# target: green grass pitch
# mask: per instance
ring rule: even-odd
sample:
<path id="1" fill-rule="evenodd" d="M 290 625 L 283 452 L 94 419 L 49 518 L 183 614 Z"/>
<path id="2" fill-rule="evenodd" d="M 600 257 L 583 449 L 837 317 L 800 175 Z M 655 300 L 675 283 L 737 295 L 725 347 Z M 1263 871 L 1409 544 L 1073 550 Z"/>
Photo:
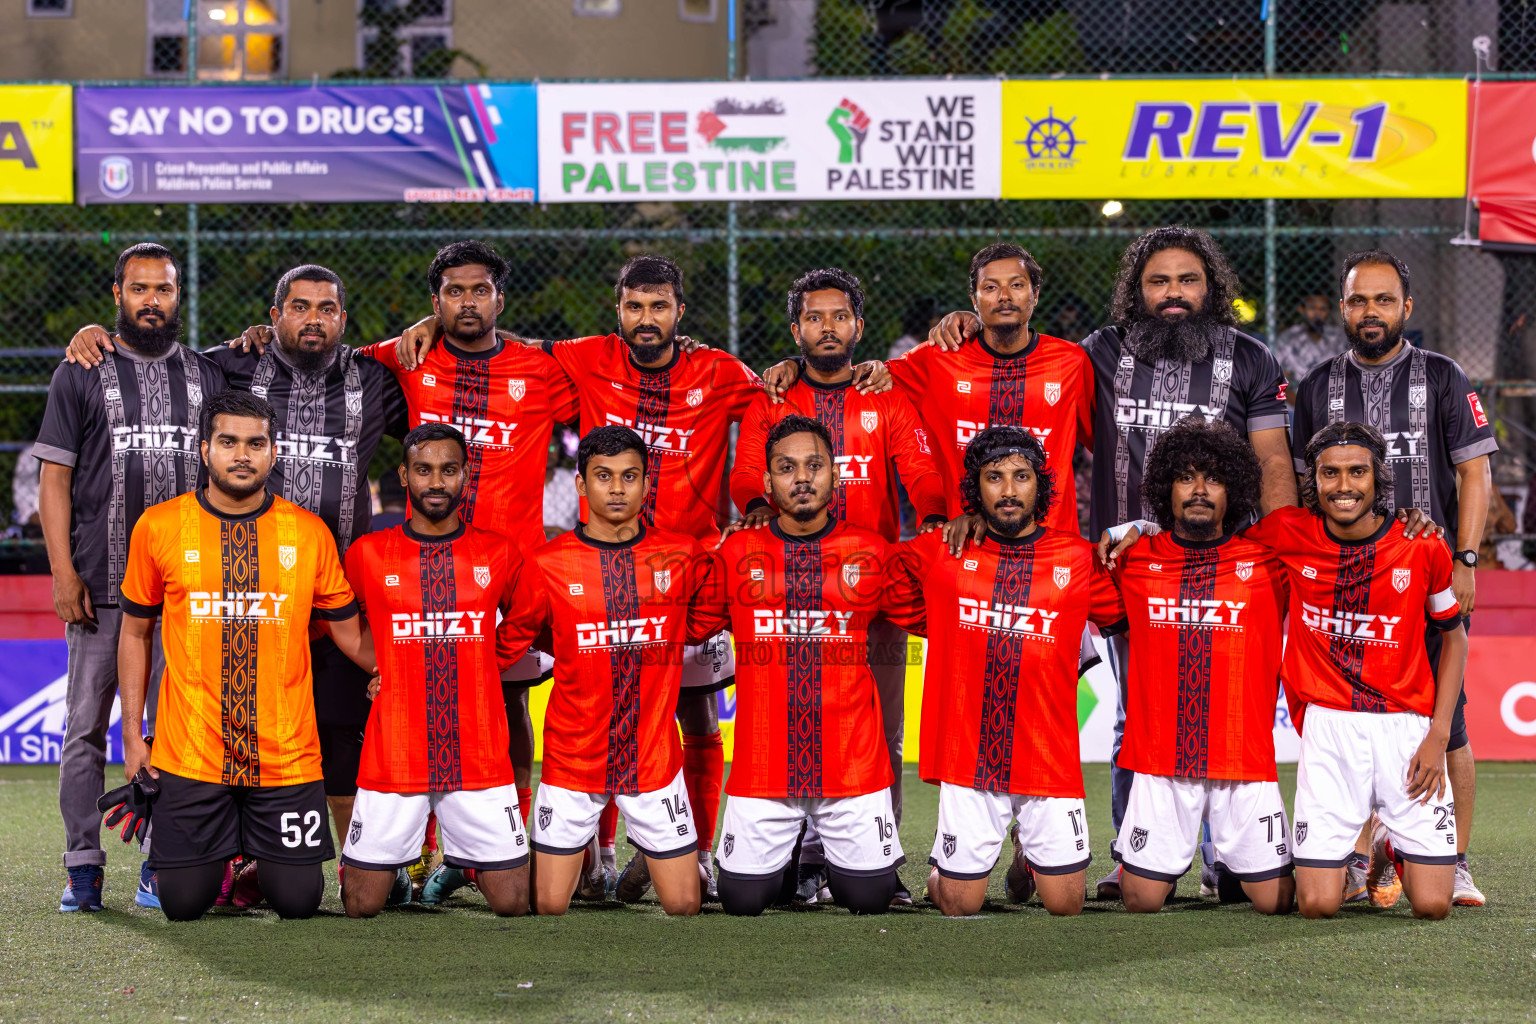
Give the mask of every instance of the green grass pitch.
<path id="1" fill-rule="evenodd" d="M 110 834 L 105 913 L 61 915 L 56 908 L 63 881 L 53 768 L 0 767 L 0 1021 L 622 1021 L 660 1020 L 1127 1021 L 1529 1021 L 1536 1007 L 1536 764 L 1485 764 L 1480 772 L 1473 868 L 1491 903 L 1484 909 L 1456 909 L 1443 924 L 1415 923 L 1404 902 L 1391 911 L 1349 907 L 1333 922 L 1261 919 L 1246 908 L 1198 900 L 1198 874 L 1186 875 L 1169 910 L 1140 919 L 1092 899 L 1080 919 L 1052 919 L 1037 905 L 1019 908 L 1001 905 L 1001 867 L 993 875 L 994 903 L 978 919 L 946 920 L 929 908 L 858 920 L 835 907 L 773 912 L 759 919 L 732 920 L 714 908 L 695 920 L 668 920 L 654 904 L 576 909 L 564 919 L 498 920 L 473 893 L 443 909 L 403 908 L 366 923 L 344 918 L 332 882 L 319 918 L 285 923 L 266 911 L 218 915 L 179 926 L 131 904 L 139 862 Z M 936 816 L 936 792 L 908 771 L 902 839 L 909 861 L 903 876 L 920 895 Z M 1089 883 L 1108 867 L 1107 767 L 1085 766 L 1094 854 Z M 1295 771 L 1282 768 L 1282 785 L 1290 796 Z"/>

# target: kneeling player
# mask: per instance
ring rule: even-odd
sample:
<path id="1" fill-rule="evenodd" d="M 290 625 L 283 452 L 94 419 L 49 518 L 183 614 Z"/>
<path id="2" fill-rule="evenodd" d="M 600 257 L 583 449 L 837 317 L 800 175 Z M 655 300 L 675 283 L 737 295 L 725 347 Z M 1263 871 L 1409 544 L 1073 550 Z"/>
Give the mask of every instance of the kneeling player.
<path id="1" fill-rule="evenodd" d="M 347 573 L 374 627 L 382 681 L 366 728 L 357 796 L 342 858 L 346 871 L 342 897 L 349 917 L 372 917 L 383 908 L 400 869 L 419 861 L 423 831 L 434 812 L 441 830 L 444 864 L 468 872 L 494 912 L 507 917 L 528 912 L 528 848 L 508 753 L 508 723 L 498 671 L 494 626 L 498 609 L 508 610 L 523 567 L 522 558 L 502 535 L 461 522 L 457 509 L 466 477 L 467 445 L 461 432 L 443 423 L 425 423 L 405 436 L 402 475 L 412 509 L 407 524 L 360 537 L 347 552 Z"/>
<path id="2" fill-rule="evenodd" d="M 534 801 L 535 909 L 539 914 L 564 914 L 581 875 L 583 855 L 611 798 L 625 817 L 627 839 L 641 852 L 664 911 L 677 915 L 697 915 L 701 901 L 697 835 L 682 773 L 683 754 L 674 720 L 686 639 L 713 634 L 690 629 L 689 606 L 710 568 L 699 543 L 686 535 L 646 525 L 642 517 L 649 480 L 645 444 L 637 433 L 619 424 L 592 429 L 578 445 L 576 487 L 589 509 L 588 522 L 555 538 L 530 557 L 516 605 L 503 625 L 503 663 L 516 656 L 546 628 L 552 631 L 556 668 L 546 720 L 542 779 Z"/>
<path id="3" fill-rule="evenodd" d="M 375 671 L 372 647 L 328 529 L 318 517 L 266 491 L 274 459 L 272 408 L 262 397 L 230 390 L 206 401 L 200 450 L 209 476 L 206 487 L 147 509 L 134 530 L 119 599 L 125 615 L 119 646 L 125 773 L 131 780 L 142 769 L 158 779 L 149 867 L 158 873 L 160 907 L 171 920 L 193 920 L 211 908 L 220 895 L 227 862 L 237 854 L 261 861 L 262 891 L 283 918 L 308 918 L 319 907 L 324 885 L 320 864 L 334 856 L 323 786 L 307 638 L 312 619 L 327 627 L 338 648 L 372 675 Z M 162 618 L 166 666 L 152 756 L 140 733 L 154 620 Z"/>
<path id="4" fill-rule="evenodd" d="M 1273 739 L 1274 706 L 1279 687 L 1282 615 L 1286 596 L 1284 571 L 1271 549 L 1233 531 L 1247 522 L 1259 499 L 1260 467 L 1251 445 L 1226 423 L 1189 417 L 1161 436 L 1148 456 L 1141 490 L 1162 531 L 1119 558 L 1116 576 L 1128 610 L 1130 660 L 1124 744 L 1118 763 L 1135 774 L 1119 838 L 1124 905 L 1133 912 L 1159 911 L 1190 863 L 1200 841 L 1202 819 L 1209 822 L 1218 872 L 1236 879 L 1259 913 L 1288 913 L 1293 901 L 1294 883 L 1284 805 L 1277 781 Z"/>
<path id="5" fill-rule="evenodd" d="M 829 432 L 816 420 L 793 414 L 782 419 L 767 436 L 765 485 L 780 512 L 766 528 L 734 531 L 714 554 L 714 569 L 700 604 L 715 618 L 703 628 L 731 628 L 737 643 L 737 743 L 718 855 L 720 900 L 729 914 L 757 915 L 776 901 L 803 821 L 811 819 L 822 839 L 828 864 L 828 884 L 835 902 L 857 913 L 884 913 L 899 882 L 895 870 L 904 860 L 895 832 L 890 787 L 892 780 L 877 691 L 866 653 L 868 625 L 881 613 L 904 627 L 921 624 L 921 614 L 894 561 L 897 553 L 874 531 L 833 519 L 827 512 L 838 479 Z"/>
<path id="6" fill-rule="evenodd" d="M 981 909 L 992 869 L 1015 819 L 1013 860 L 1006 885 L 1010 898 L 1022 902 L 1034 887 L 1052 914 L 1075 915 L 1083 908 L 1089 852 L 1076 716 L 1080 641 L 1088 620 L 1112 632 L 1124 627 L 1125 611 L 1109 576 L 1095 564 L 1092 546 L 1079 537 L 1042 526 L 1052 505 L 1054 482 L 1041 444 L 1025 429 L 997 426 L 980 431 L 966 447 L 960 490 L 967 511 L 986 520 L 987 536 L 953 558 L 940 533 L 927 534 L 902 546 L 907 571 L 922 586 L 929 640 L 921 726 L 920 775 L 940 787 L 939 821 L 930 860 L 929 896 L 945 915 L 970 915 Z"/>

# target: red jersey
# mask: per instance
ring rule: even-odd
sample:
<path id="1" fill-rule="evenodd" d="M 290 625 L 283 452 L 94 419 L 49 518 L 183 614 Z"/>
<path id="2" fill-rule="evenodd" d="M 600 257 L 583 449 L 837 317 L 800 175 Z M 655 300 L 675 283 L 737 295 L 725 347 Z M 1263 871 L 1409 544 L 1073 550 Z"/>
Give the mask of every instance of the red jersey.
<path id="1" fill-rule="evenodd" d="M 1124 741 L 1118 758 L 1121 768 L 1152 775 L 1251 781 L 1276 780 L 1273 728 L 1282 654 L 1282 623 L 1287 597 L 1284 571 L 1272 550 L 1241 534 L 1207 542 L 1185 540 L 1166 532 L 1140 542 L 1125 553 L 1115 574 L 1128 609 L 1130 658 Z"/>
<path id="2" fill-rule="evenodd" d="M 759 377 L 739 359 L 720 350 L 704 348 L 688 354 L 675 345 L 673 361 L 658 370 L 641 369 L 631 359 L 628 346 L 618 334 L 547 343 L 545 347 L 573 382 L 579 395 L 582 435 L 603 424 L 621 424 L 635 430 L 647 445 L 650 486 L 643 515 L 647 523 L 713 543 L 718 537 L 716 510 L 721 496 L 731 423 L 738 422 L 763 386 Z"/>
<path id="3" fill-rule="evenodd" d="M 345 569 L 367 615 L 381 672 L 381 690 L 371 706 L 357 783 L 373 791 L 409 793 L 483 789 L 512 783 L 513 771 L 508 754 L 508 725 L 496 654 L 496 611 L 509 609 L 523 566 L 521 558 L 503 535 L 468 525 L 442 537 L 417 535 L 408 524 L 363 535 L 348 550 Z"/>
<path id="4" fill-rule="evenodd" d="M 912 500 L 919 523 L 931 516 L 947 517 L 948 502 L 929 439 L 910 400 L 898 390 L 863 396 L 848 382 L 826 386 L 802 377 L 785 393 L 783 404 L 775 405 L 764 395 L 757 396 L 741 423 L 730 482 L 733 501 L 744 512 L 757 503 L 772 503 L 764 494 L 765 446 L 769 433 L 786 415 L 799 414 L 819 420 L 830 432 L 841 483 L 828 510 L 834 518 L 868 526 L 892 544 L 900 537 L 900 513 L 893 462 Z"/>
<path id="5" fill-rule="evenodd" d="M 712 555 L 714 573 L 700 600 L 711 617 L 701 632 L 730 628 L 735 641 L 737 698 L 734 760 L 726 791 L 733 796 L 771 798 L 845 797 L 867 794 L 890 786 L 893 778 L 884 739 L 879 699 L 867 658 L 867 627 L 881 613 L 905 629 L 921 626 L 921 611 L 894 560 L 896 551 L 873 531 L 833 520 L 820 532 L 802 537 L 786 537 L 775 520 L 767 529 L 737 531 Z"/>
<path id="6" fill-rule="evenodd" d="M 690 604 L 707 576 L 710 564 L 698 542 L 682 534 L 644 526 L 635 540 L 611 544 L 587 537 L 579 528 L 556 537 L 529 557 L 518 598 L 502 627 L 504 664 L 510 664 L 546 627 L 552 631 L 555 676 L 545 719 L 543 780 L 577 792 L 633 795 L 666 787 L 680 770 L 682 757 L 675 717 L 685 642 L 700 642 L 715 632 L 690 632 Z"/>
<path id="7" fill-rule="evenodd" d="M 1055 502 L 1044 525 L 1069 534 L 1080 534 L 1072 460 L 1077 443 L 1091 444 L 1095 389 L 1092 365 L 1080 345 L 1037 333 L 1026 348 L 1013 356 L 998 355 L 979 339 L 966 341 L 957 352 L 948 352 L 925 343 L 888 363 L 897 387 L 907 394 L 919 412 L 934 442 L 951 516 L 962 514 L 958 483 L 962 473 L 965 447 L 978 432 L 989 426 L 1002 425 L 1027 428 L 1042 444 L 1055 479 Z"/>
<path id="8" fill-rule="evenodd" d="M 940 533 L 925 534 L 901 546 L 905 570 L 921 586 L 929 641 L 921 720 L 920 773 L 923 780 L 989 791 L 1055 797 L 1083 797 L 1076 709 L 1082 632 L 1090 620 L 1111 631 L 1124 627 L 1125 609 L 1110 577 L 1097 565 L 1092 545 L 1074 534 L 1039 528 L 1023 539 L 1004 539 L 990 533 L 981 544 L 970 544 L 958 559 L 950 555 Z"/>
<path id="9" fill-rule="evenodd" d="M 415 371 L 403 371 L 396 355 L 397 338 L 361 349 L 394 372 L 405 394 L 412 428 L 428 421 L 444 422 L 462 431 L 469 445 L 465 484 L 458 512 L 463 520 L 504 534 L 530 549 L 544 543 L 542 489 L 554 424 L 572 421 L 577 416 L 576 390 L 553 361 L 536 347 L 499 341 L 495 349 L 477 353 L 466 352 L 441 337 Z"/>
<path id="10" fill-rule="evenodd" d="M 1389 517 L 1374 535 L 1361 541 L 1341 541 L 1331 537 L 1321 516 L 1289 506 L 1274 511 L 1244 532 L 1247 538 L 1272 547 L 1288 572 L 1290 629 L 1282 673 L 1298 728 L 1305 705 L 1315 704 L 1340 710 L 1386 713 L 1408 711 L 1432 717 L 1437 692 L 1424 641 L 1427 622 L 1446 632 L 1460 624 L 1459 606 L 1452 590 L 1452 564 L 1447 546 L 1430 538 L 1404 539 L 1402 525 Z"/>

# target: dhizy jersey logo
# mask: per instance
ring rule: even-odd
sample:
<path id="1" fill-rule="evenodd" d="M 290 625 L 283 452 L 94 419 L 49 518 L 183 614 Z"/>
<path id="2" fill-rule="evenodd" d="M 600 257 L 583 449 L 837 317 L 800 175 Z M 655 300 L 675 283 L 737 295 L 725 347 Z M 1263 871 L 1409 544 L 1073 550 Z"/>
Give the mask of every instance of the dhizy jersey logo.
<path id="1" fill-rule="evenodd" d="M 854 615 L 853 611 L 819 610 L 786 611 L 775 609 L 753 609 L 754 635 L 759 638 L 813 637 L 826 640 L 852 640 L 849 630 Z"/>
<path id="2" fill-rule="evenodd" d="M 834 457 L 839 473 L 839 484 L 861 484 L 870 482 L 870 469 L 873 462 L 873 456 L 853 455 L 842 455 Z"/>
<path id="3" fill-rule="evenodd" d="M 972 421 L 961 419 L 956 419 L 956 442 L 958 447 L 965 448 L 977 434 L 991 425 L 984 421 Z M 1031 426 L 1025 425 L 1030 432 L 1045 448 L 1052 432 L 1052 428 Z"/>
<path id="4" fill-rule="evenodd" d="M 576 627 L 578 650 L 600 650 L 624 647 L 640 647 L 666 643 L 665 631 L 668 615 L 620 620 L 578 623 Z"/>
<path id="5" fill-rule="evenodd" d="M 165 450 L 189 452 L 198 450 L 197 428 L 175 425 L 147 425 L 143 426 L 126 426 L 113 428 L 112 444 L 114 453 L 128 451 L 158 451 Z"/>
<path id="6" fill-rule="evenodd" d="M 344 439 L 315 434 L 291 433 L 277 430 L 274 440 L 274 457 L 281 460 L 345 464 L 355 461 L 356 444 Z"/>
<path id="7" fill-rule="evenodd" d="M 442 416 L 423 411 L 420 418 L 427 421 L 441 422 L 453 426 L 463 433 L 467 442 L 473 447 L 514 450 L 513 436 L 519 424 L 515 421 L 507 422 L 487 418 Z"/>
<path id="8" fill-rule="evenodd" d="M 391 618 L 391 637 L 397 642 L 419 642 L 432 640 L 459 641 L 483 641 L 486 612 L 467 610 L 451 610 L 443 612 L 423 613 L 392 613 Z"/>
<path id="9" fill-rule="evenodd" d="M 1402 617 L 1367 613 L 1325 611 L 1303 600 L 1302 605 L 1304 625 L 1317 632 L 1348 639 L 1397 645 L 1393 634 Z"/>
<path id="10" fill-rule="evenodd" d="M 1383 436 L 1387 444 L 1386 452 L 1388 460 L 1417 459 L 1425 456 L 1428 451 L 1425 431 L 1399 431 L 1397 432 L 1384 432 Z"/>
<path id="11" fill-rule="evenodd" d="M 962 627 L 1027 636 L 1054 641 L 1051 630 L 1060 613 L 1038 608 L 963 597 L 959 597 L 959 621 Z"/>
<path id="12" fill-rule="evenodd" d="M 1149 621 L 1155 626 L 1189 626 L 1201 628 L 1237 630 L 1241 628 L 1240 617 L 1247 603 L 1221 600 L 1184 600 L 1148 596 Z"/>
<path id="13" fill-rule="evenodd" d="M 689 445 L 696 430 L 687 430 L 663 425 L 637 424 L 608 412 L 606 416 L 606 423 L 625 426 L 640 434 L 648 449 L 659 451 L 668 454 L 689 454 Z"/>
<path id="14" fill-rule="evenodd" d="M 1115 410 L 1115 418 L 1117 427 L 1158 432 L 1165 430 L 1181 419 L 1194 413 L 1198 413 L 1208 420 L 1218 418 L 1217 411 L 1201 404 L 1143 399 L 1119 396 Z"/>
<path id="15" fill-rule="evenodd" d="M 188 594 L 189 615 L 194 620 L 214 620 L 221 621 L 233 619 L 255 621 L 280 621 L 284 619 L 283 608 L 289 599 L 289 595 L 271 592 L 213 592 L 193 591 Z"/>

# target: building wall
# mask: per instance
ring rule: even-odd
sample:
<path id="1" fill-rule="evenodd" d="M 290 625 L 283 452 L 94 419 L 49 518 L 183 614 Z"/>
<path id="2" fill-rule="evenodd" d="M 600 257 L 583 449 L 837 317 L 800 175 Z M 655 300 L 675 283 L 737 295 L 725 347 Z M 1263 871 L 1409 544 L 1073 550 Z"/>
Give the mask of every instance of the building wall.
<path id="1" fill-rule="evenodd" d="M 28 18 L 26 0 L 0 0 L 0 76 L 14 80 L 49 79 L 136 79 L 146 76 L 146 20 L 143 0 L 74 0 L 74 13 L 66 18 Z"/>

